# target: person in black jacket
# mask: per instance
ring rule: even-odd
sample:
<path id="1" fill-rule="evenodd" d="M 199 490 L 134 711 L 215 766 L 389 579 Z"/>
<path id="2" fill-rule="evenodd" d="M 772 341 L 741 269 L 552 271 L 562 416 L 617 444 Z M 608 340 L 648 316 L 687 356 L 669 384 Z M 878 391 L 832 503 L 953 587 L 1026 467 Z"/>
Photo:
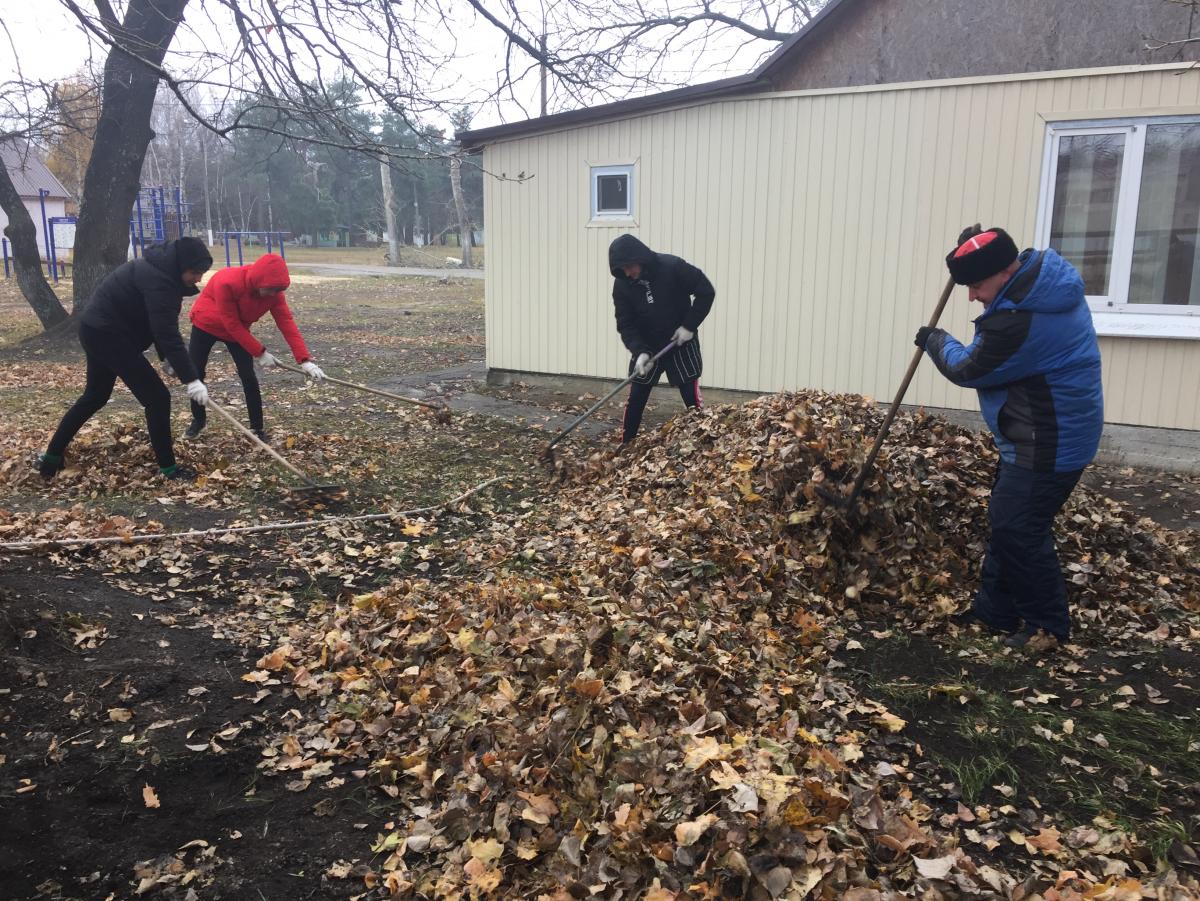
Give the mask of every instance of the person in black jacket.
<path id="1" fill-rule="evenodd" d="M 162 475 L 169 479 L 192 480 L 196 473 L 176 464 L 170 429 L 170 392 L 143 353 L 153 344 L 169 372 L 186 384 L 189 399 L 207 406 L 208 391 L 197 375 L 181 335 L 178 322 L 183 297 L 198 294 L 197 283 L 213 263 L 208 249 L 198 238 L 186 237 L 147 248 L 141 258 L 121 265 L 100 282 L 79 320 L 79 337 L 87 361 L 85 391 L 64 416 L 45 452 L 38 457 L 38 470 L 48 480 L 63 468 L 66 448 L 82 426 L 109 401 L 117 377 L 121 379 L 144 408 L 151 443 Z"/>
<path id="2" fill-rule="evenodd" d="M 700 269 L 676 256 L 654 252 L 633 235 L 625 234 L 615 239 L 609 246 L 609 267 L 614 277 L 613 296 L 617 328 L 623 342 L 632 355 L 628 372 L 634 375 L 623 418 L 622 444 L 632 441 L 639 429 L 644 409 L 654 386 L 665 371 L 670 383 L 678 389 L 686 407 L 695 408 L 702 404 L 698 381 L 702 373 L 702 359 L 697 331 L 710 311 L 715 297 L 714 286 Z M 668 345 L 674 345 L 670 351 L 652 364 L 651 357 Z"/>

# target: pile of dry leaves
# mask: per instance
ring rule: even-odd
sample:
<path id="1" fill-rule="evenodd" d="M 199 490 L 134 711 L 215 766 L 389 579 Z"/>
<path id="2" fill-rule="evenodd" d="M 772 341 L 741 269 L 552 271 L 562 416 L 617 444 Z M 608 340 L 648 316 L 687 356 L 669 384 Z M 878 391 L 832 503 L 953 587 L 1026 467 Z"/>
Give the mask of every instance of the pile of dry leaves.
<path id="1" fill-rule="evenodd" d="M 286 720 L 263 765 L 301 792 L 357 777 L 374 784 L 395 811 L 389 829 L 375 838 L 373 862 L 335 867 L 330 878 L 359 878 L 376 890 L 433 897 L 767 898 L 1029 897 L 1035 885 L 1045 899 L 1194 897 L 1195 879 L 1156 865 L 1128 836 L 1099 822 L 1071 829 L 1045 810 L 1024 817 L 922 797 L 912 774 L 923 752 L 904 736 L 905 721 L 839 679 L 830 658 L 846 622 L 877 603 L 930 623 L 965 601 L 981 552 L 993 456 L 984 439 L 923 415 L 901 418 L 857 514 L 848 520 L 819 499 L 815 489 L 851 478 L 879 414 L 862 398 L 801 392 L 678 419 L 619 457 L 598 457 L 571 467 L 558 494 L 524 515 L 496 518 L 486 532 L 441 542 L 425 575 L 313 609 L 243 677 L 320 703 L 323 720 Z M 1200 585 L 1191 547 L 1082 490 L 1065 515 L 1062 545 L 1087 630 L 1123 616 L 1152 631 L 1197 607 Z M 989 854 L 1002 843 L 1016 844 L 1027 857 L 1019 868 Z"/>

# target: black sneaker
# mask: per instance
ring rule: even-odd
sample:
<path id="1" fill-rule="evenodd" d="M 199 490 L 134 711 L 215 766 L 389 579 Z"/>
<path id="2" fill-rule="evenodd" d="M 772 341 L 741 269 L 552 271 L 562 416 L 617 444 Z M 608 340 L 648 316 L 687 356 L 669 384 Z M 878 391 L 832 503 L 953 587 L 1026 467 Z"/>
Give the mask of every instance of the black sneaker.
<path id="1" fill-rule="evenodd" d="M 196 439 L 204 428 L 205 428 L 206 422 L 197 420 L 193 420 L 183 435 L 187 439 L 192 440 Z"/>
<path id="2" fill-rule="evenodd" d="M 65 467 L 64 458 L 60 456 L 56 458 L 45 453 L 41 453 L 36 456 L 35 464 L 40 476 L 47 481 L 51 480 L 60 471 Z"/>
<path id="3" fill-rule="evenodd" d="M 1003 644 L 1007 647 L 1034 653 L 1045 653 L 1058 648 L 1060 644 L 1066 643 L 1066 639 L 1062 639 L 1041 629 L 1031 631 L 1027 628 L 1013 634 L 1004 640 Z"/>
<path id="4" fill-rule="evenodd" d="M 986 632 L 999 635 L 1012 636 L 1017 629 L 1007 629 L 998 627 L 984 620 L 977 615 L 972 607 L 949 618 L 950 623 L 960 629 L 968 629 L 976 627 Z"/>
<path id="5" fill-rule="evenodd" d="M 189 467 L 181 465 L 176 465 L 171 471 L 162 473 L 164 479 L 189 483 L 196 481 L 198 475 L 195 470 Z"/>
<path id="6" fill-rule="evenodd" d="M 254 429 L 253 431 L 255 435 L 259 440 L 268 445 L 271 443 L 269 434 L 263 429 Z"/>

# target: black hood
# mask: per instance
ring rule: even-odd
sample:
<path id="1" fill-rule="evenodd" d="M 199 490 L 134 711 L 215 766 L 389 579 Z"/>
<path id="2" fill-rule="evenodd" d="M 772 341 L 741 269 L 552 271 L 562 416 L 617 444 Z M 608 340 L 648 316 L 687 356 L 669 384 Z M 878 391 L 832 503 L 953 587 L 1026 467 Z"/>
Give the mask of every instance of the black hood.
<path id="1" fill-rule="evenodd" d="M 147 263 L 168 277 L 173 282 L 178 284 L 180 292 L 185 296 L 193 296 L 199 293 L 199 287 L 184 285 L 181 279 L 183 271 L 190 268 L 202 272 L 210 268 L 212 260 L 203 244 L 194 238 L 180 239 L 188 244 L 183 248 L 189 252 L 189 260 L 180 261 L 180 240 L 152 245 L 144 250 L 142 257 Z M 199 247 L 203 252 L 196 251 L 195 246 Z"/>
<path id="2" fill-rule="evenodd" d="M 614 240 L 610 245 L 608 253 L 610 270 L 614 278 L 625 278 L 621 266 L 632 263 L 639 263 L 645 271 L 651 269 L 656 261 L 656 254 L 636 237 L 630 234 L 623 234 Z"/>

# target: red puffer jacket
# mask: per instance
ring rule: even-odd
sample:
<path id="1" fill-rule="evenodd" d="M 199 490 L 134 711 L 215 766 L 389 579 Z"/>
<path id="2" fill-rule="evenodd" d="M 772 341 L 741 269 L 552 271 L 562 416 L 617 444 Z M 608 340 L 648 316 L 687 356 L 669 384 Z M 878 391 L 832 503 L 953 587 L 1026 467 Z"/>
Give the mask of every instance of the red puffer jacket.
<path id="1" fill-rule="evenodd" d="M 221 269 L 207 281 L 202 292 L 191 308 L 190 319 L 193 325 L 223 341 L 234 341 L 256 358 L 266 349 L 249 331 L 248 327 L 270 312 L 297 362 L 302 363 L 310 359 L 310 355 L 285 299 L 284 291 L 291 284 L 286 262 L 279 255 L 267 253 L 250 265 Z M 275 288 L 280 290 L 262 297 L 256 293 L 259 288 Z"/>

